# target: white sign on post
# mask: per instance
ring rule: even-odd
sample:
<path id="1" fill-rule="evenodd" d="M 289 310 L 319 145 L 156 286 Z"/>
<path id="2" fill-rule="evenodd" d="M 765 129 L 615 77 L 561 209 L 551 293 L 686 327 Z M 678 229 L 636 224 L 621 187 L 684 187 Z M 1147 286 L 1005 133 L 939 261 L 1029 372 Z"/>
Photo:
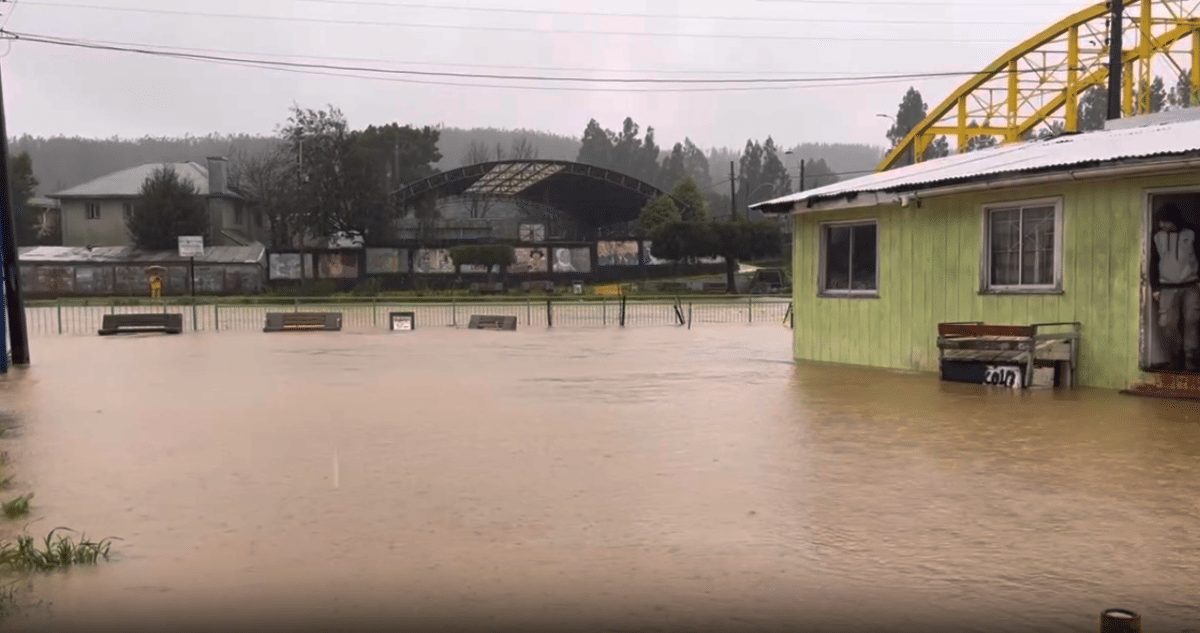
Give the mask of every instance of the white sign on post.
<path id="1" fill-rule="evenodd" d="M 179 236 L 178 241 L 179 257 L 202 257 L 204 253 L 203 236 Z"/>

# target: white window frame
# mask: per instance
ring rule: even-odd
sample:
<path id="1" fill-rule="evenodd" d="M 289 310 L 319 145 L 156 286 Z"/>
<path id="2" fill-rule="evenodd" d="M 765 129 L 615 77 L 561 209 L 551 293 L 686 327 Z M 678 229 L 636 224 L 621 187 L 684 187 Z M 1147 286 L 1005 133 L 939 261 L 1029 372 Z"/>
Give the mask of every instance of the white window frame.
<path id="1" fill-rule="evenodd" d="M 1061 197 L 1017 200 L 989 203 L 982 206 L 981 217 L 982 229 L 981 252 L 981 269 L 980 273 L 981 293 L 988 294 L 1058 294 L 1063 292 L 1064 237 L 1064 224 L 1063 201 Z M 1053 282 L 1049 284 L 996 285 L 992 283 L 992 267 L 991 216 L 994 211 L 1021 210 L 1035 207 L 1054 207 L 1054 227 Z"/>
<path id="2" fill-rule="evenodd" d="M 101 208 L 99 202 L 85 202 L 85 216 L 87 220 L 99 220 L 101 216 Z"/>
<path id="3" fill-rule="evenodd" d="M 880 271 L 881 267 L 880 252 L 879 225 L 878 217 L 869 217 L 850 220 L 825 222 L 818 224 L 819 232 L 819 246 L 818 251 L 819 255 L 817 288 L 819 297 L 840 298 L 878 298 L 880 294 Z M 828 229 L 838 227 L 850 227 L 871 225 L 875 230 L 876 239 L 875 268 L 876 287 L 872 290 L 838 289 L 826 289 L 827 274 L 827 265 Z M 851 263 L 851 275 L 853 271 L 853 263 Z M 850 252 L 853 254 L 853 245 Z M 853 285 L 853 276 L 850 283 Z"/>

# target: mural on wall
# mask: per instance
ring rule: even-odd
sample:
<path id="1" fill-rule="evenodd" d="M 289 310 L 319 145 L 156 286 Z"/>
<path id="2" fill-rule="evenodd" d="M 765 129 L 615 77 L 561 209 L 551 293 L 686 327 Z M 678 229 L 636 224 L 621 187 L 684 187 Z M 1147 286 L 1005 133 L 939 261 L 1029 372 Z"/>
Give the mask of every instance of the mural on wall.
<path id="1" fill-rule="evenodd" d="M 414 263 L 414 268 L 415 272 L 423 274 L 451 274 L 455 272 L 455 268 L 453 262 L 447 249 L 421 249 L 416 251 Z"/>
<path id="2" fill-rule="evenodd" d="M 545 249 L 539 248 L 514 248 L 515 263 L 510 270 L 515 273 L 543 273 L 548 272 L 548 264 Z"/>
<path id="3" fill-rule="evenodd" d="M 364 250 L 366 255 L 366 274 L 391 274 L 408 272 L 408 254 L 407 250 L 391 248 L 369 248 Z"/>
<path id="4" fill-rule="evenodd" d="M 554 273 L 591 273 L 591 254 L 589 248 L 564 248 L 553 248 L 554 255 L 552 267 Z"/>
<path id="5" fill-rule="evenodd" d="M 319 258 L 320 277 L 324 279 L 355 279 L 359 277 L 359 265 L 357 253 L 322 253 Z"/>
<path id="6" fill-rule="evenodd" d="M 297 280 L 301 279 L 300 261 L 300 253 L 271 253 L 269 257 L 269 279 L 288 279 Z M 304 278 L 312 278 L 312 254 L 305 254 Z"/>
<path id="7" fill-rule="evenodd" d="M 599 241 L 597 245 L 597 254 L 598 266 L 602 267 L 609 266 L 635 266 L 639 265 L 638 256 L 638 243 L 634 241 Z"/>
<path id="8" fill-rule="evenodd" d="M 670 263 L 669 261 L 656 258 L 651 254 L 651 247 L 652 243 L 649 241 L 642 242 L 643 247 L 642 254 L 642 263 L 645 265 L 664 265 Z"/>

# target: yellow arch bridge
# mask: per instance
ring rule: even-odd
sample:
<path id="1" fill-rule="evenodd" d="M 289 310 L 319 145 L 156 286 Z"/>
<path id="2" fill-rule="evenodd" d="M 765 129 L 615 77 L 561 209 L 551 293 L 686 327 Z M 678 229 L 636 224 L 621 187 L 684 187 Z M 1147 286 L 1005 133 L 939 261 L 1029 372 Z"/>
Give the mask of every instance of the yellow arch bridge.
<path id="1" fill-rule="evenodd" d="M 966 151 L 972 138 L 991 137 L 1005 143 L 1022 141 L 1043 130 L 1079 132 L 1078 106 L 1081 96 L 1092 86 L 1106 87 L 1109 75 L 1109 38 L 1111 7 L 1106 2 L 1075 12 L 1014 47 L 957 88 L 889 152 L 877 168 L 877 172 L 921 160 L 934 139 L 945 135 L 960 153 Z M 1192 106 L 1200 104 L 1200 6 L 1200 0 L 1126 0 L 1122 27 L 1122 82 L 1121 105 L 1123 116 L 1151 113 L 1151 82 L 1155 75 L 1162 76 L 1169 91 L 1180 83 L 1191 89 L 1185 96 Z"/>

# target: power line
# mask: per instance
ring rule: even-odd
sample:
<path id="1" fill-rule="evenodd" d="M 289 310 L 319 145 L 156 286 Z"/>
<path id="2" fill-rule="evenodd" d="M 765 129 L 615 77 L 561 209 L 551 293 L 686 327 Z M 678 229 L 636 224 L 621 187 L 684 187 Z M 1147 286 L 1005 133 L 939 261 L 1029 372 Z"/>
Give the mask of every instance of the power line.
<path id="1" fill-rule="evenodd" d="M 722 85 L 726 88 L 705 88 L 697 89 L 675 88 L 655 91 L 685 92 L 740 91 L 774 89 L 792 89 L 802 87 L 835 87 L 878 84 L 923 79 L 968 76 L 974 75 L 978 71 L 915 73 L 824 78 L 775 78 L 715 79 L 686 78 L 682 79 L 646 78 L 548 77 L 539 76 L 404 70 L 361 66 L 345 66 L 332 64 L 262 60 L 215 54 L 182 53 L 127 46 L 121 46 L 5 31 L 17 41 L 68 47 L 130 53 L 151 56 L 247 66 L 261 68 L 329 74 L 333 76 L 399 80 L 413 83 L 520 89 L 589 90 L 578 86 L 529 86 L 419 81 L 408 77 L 427 77 L 511 81 L 637 84 L 697 84 Z M 1047 69 L 1035 68 L 1020 71 L 1038 73 Z M 372 73 L 372 75 L 353 75 L 345 73 Z M 618 89 L 607 87 L 599 90 L 613 91 Z M 652 90 L 625 90 L 636 92 Z"/>
<path id="2" fill-rule="evenodd" d="M 648 19 L 738 22 L 785 23 L 847 23 L 862 24 L 867 23 L 890 24 L 965 24 L 988 25 L 1021 25 L 1042 24 L 1036 21 L 947 21 L 872 19 L 850 19 L 770 16 L 762 17 L 739 15 L 697 15 L 658 13 L 579 11 L 501 7 L 488 7 L 410 2 L 384 2 L 376 0 L 293 0 L 297 2 L 339 6 L 366 6 L 480 13 L 495 13 L 542 16 L 549 15 L 573 17 L 627 18 Z M 847 5 L 846 0 L 809 0 L 813 3 Z M 857 4 L 906 4 L 902 3 L 872 1 Z M 950 3 L 915 3 L 931 6 Z M 1044 6 L 1044 3 L 1029 2 L 1029 5 Z M 55 3 L 42 2 L 50 7 Z"/>
<path id="3" fill-rule="evenodd" d="M 161 9 L 103 6 L 42 1 L 35 3 L 28 3 L 24 6 L 55 7 L 189 17 L 273 21 L 382 27 L 398 27 L 430 29 L 528 33 L 550 33 L 579 35 L 675 38 L 775 41 L 846 41 L 863 43 L 882 42 L 986 43 L 1011 43 L 1012 39 L 944 39 L 924 37 L 914 38 L 886 38 L 871 36 L 841 37 L 819 36 L 798 36 L 755 34 L 685 33 L 667 32 L 594 30 L 468 25 L 432 24 L 371 20 L 219 13 L 210 13 Z"/>

